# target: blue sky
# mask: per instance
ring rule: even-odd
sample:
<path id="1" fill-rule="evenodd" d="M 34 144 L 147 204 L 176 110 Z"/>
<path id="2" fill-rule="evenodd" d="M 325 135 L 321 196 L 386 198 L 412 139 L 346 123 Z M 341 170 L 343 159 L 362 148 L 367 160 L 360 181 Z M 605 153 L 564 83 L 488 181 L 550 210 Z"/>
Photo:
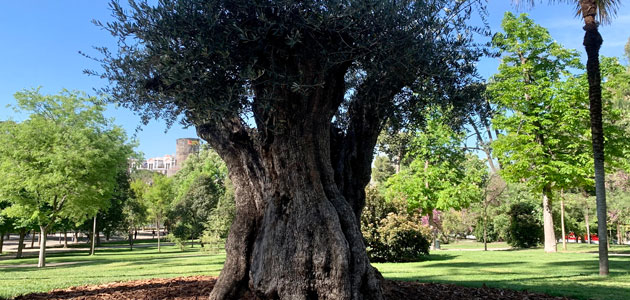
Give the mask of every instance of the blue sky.
<path id="1" fill-rule="evenodd" d="M 14 103 L 13 94 L 17 91 L 41 86 L 44 93 L 57 93 L 62 89 L 81 90 L 93 95 L 94 88 L 102 87 L 107 82 L 83 74 L 83 69 L 98 69 L 98 64 L 80 55 L 79 51 L 95 55 L 99 54 L 91 47 L 100 46 L 115 47 L 115 39 L 106 32 L 93 25 L 90 20 L 95 19 L 105 22 L 112 19 L 108 7 L 108 0 L 66 0 L 50 1 L 22 0 L 20 1 L 0 1 L 0 83 L 0 120 L 11 118 L 21 120 L 24 116 L 15 115 L 6 105 Z M 573 7 L 559 4 L 554 5 L 540 4 L 533 8 L 519 11 L 512 6 L 509 0 L 488 0 L 490 28 L 494 32 L 499 31 L 501 19 L 505 11 L 526 12 L 538 23 L 549 29 L 553 37 L 567 48 L 574 48 L 583 53 L 582 41 L 583 33 L 580 19 L 574 18 Z M 176 123 L 167 133 L 165 122 L 153 121 L 139 132 L 135 131 L 140 122 L 139 118 L 129 111 L 111 106 L 107 112 L 107 116 L 116 118 L 116 123 L 124 127 L 130 136 L 135 134 L 140 143 L 138 150 L 144 152 L 147 158 L 175 152 L 175 139 L 183 137 L 196 137 L 195 129 L 191 128 L 185 129 Z M 601 55 L 622 57 L 624 46 L 630 35 L 630 6 L 623 6 L 612 24 L 601 28 L 604 44 L 601 50 Z M 478 66 L 480 73 L 485 77 L 492 75 L 498 66 L 498 59 L 487 58 L 481 61 Z"/>

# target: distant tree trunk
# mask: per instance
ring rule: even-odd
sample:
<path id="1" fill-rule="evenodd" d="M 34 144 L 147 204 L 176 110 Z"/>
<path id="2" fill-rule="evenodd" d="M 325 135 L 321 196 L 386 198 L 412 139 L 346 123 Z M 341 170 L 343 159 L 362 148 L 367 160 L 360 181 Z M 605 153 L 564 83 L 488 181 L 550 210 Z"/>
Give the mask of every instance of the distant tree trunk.
<path id="1" fill-rule="evenodd" d="M 161 239 L 160 228 L 160 219 L 159 214 L 156 219 L 157 237 L 158 237 L 157 240 L 158 252 L 161 252 L 160 243 Z"/>
<path id="2" fill-rule="evenodd" d="M 97 227 L 95 237 L 96 235 L 96 246 L 99 247 L 101 246 L 101 243 L 100 232 Z"/>
<path id="3" fill-rule="evenodd" d="M 590 230 L 589 215 L 588 208 L 585 208 L 584 211 L 585 223 L 586 227 L 587 239 L 588 244 L 590 244 L 592 243 L 591 238 Z"/>
<path id="4" fill-rule="evenodd" d="M 134 240 L 133 237 L 134 237 L 133 234 L 134 233 L 133 230 L 129 230 L 128 233 L 128 237 L 129 241 L 130 251 L 134 250 L 133 249 Z"/>
<path id="5" fill-rule="evenodd" d="M 30 247 L 31 249 L 34 248 L 35 236 L 36 233 L 35 230 L 32 230 L 31 233 L 32 237 L 31 235 L 31 243 Z"/>
<path id="6" fill-rule="evenodd" d="M 45 266 L 46 249 L 47 231 L 47 226 L 41 226 L 40 224 L 40 234 L 39 251 L 38 268 L 46 267 Z"/>
<path id="7" fill-rule="evenodd" d="M 138 239 L 137 238 L 138 231 L 136 227 L 134 230 L 134 239 Z"/>
<path id="8" fill-rule="evenodd" d="M 26 233 L 26 230 L 24 229 L 20 229 L 19 234 L 18 246 L 16 256 L 16 258 L 21 258 L 24 246 L 24 241 Z"/>
<path id="9" fill-rule="evenodd" d="M 4 241 L 5 237 L 3 232 L 1 232 L 0 235 L 0 254 L 2 253 Z"/>
<path id="10" fill-rule="evenodd" d="M 489 250 L 487 248 L 487 205 L 488 207 L 487 199 L 484 199 L 483 221 L 483 237 L 484 247 L 484 251 L 485 251 Z"/>
<path id="11" fill-rule="evenodd" d="M 561 198 L 560 196 L 561 204 L 561 220 L 562 234 L 563 250 L 566 251 L 567 249 L 566 240 L 565 223 L 564 218 L 565 214 L 564 203 L 564 193 L 562 189 L 561 191 Z M 577 244 L 577 240 L 576 238 L 576 242 Z"/>
<path id="12" fill-rule="evenodd" d="M 68 239 L 67 230 L 64 230 L 63 235 L 64 233 L 64 248 L 68 248 Z"/>
<path id="13" fill-rule="evenodd" d="M 554 229 L 552 213 L 552 204 L 551 195 L 552 197 L 551 189 L 548 185 L 543 188 L 543 204 L 544 238 L 544 248 L 545 252 L 557 252 L 557 242 Z"/>
<path id="14" fill-rule="evenodd" d="M 597 12 L 597 0 L 582 0 L 580 3 L 585 25 L 584 27 L 585 33 L 583 44 L 587 54 L 587 72 L 589 87 L 590 116 L 594 162 L 595 178 L 595 185 L 597 209 L 598 225 L 599 247 L 599 275 L 609 275 L 607 226 L 605 221 L 607 216 L 605 184 L 604 153 L 604 136 L 602 118 L 602 106 L 601 79 L 599 57 L 599 51 L 602 44 L 603 40 L 598 30 L 598 24 L 595 19 Z"/>
<path id="15" fill-rule="evenodd" d="M 94 255 L 95 254 L 96 240 L 96 236 L 98 233 L 96 229 L 97 227 L 97 219 L 96 214 L 93 218 L 93 226 L 91 243 L 90 248 L 90 255 Z"/>
<path id="16" fill-rule="evenodd" d="M 74 244 L 78 243 L 78 232 L 76 231 L 74 231 L 73 243 L 76 243 Z"/>

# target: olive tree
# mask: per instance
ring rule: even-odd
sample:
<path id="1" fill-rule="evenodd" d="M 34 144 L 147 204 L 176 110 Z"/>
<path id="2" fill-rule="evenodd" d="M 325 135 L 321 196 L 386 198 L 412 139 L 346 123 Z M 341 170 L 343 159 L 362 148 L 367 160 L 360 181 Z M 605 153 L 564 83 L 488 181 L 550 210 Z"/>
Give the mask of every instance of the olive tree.
<path id="1" fill-rule="evenodd" d="M 389 119 L 404 123 L 413 119 L 420 106 L 437 102 L 466 103 L 458 91 L 472 79 L 475 61 L 483 52 L 471 41 L 475 33 L 485 34 L 485 28 L 474 28 L 466 24 L 472 12 L 483 8 L 478 1 L 338 1 L 249 0 L 243 1 L 164 0 L 154 5 L 131 1 L 129 10 L 114 1 L 111 5 L 115 21 L 100 25 L 120 40 L 118 50 L 101 49 L 102 71 L 87 71 L 111 81 L 105 91 L 113 100 L 141 113 L 145 121 L 160 117 L 172 123 L 182 114 L 184 124 L 195 126 L 197 132 L 225 161 L 234 187 L 237 213 L 226 242 L 227 259 L 211 295 L 211 299 L 235 299 L 248 290 L 263 299 L 383 299 L 379 276 L 369 263 L 360 229 L 360 214 L 365 202 L 365 187 L 369 181 L 374 147 L 379 133 Z"/>

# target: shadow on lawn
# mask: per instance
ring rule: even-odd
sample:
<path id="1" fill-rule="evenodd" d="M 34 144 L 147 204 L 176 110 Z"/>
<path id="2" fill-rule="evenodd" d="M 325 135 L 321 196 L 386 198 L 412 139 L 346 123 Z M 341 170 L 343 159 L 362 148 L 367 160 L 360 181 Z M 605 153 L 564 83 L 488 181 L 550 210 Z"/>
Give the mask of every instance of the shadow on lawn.
<path id="1" fill-rule="evenodd" d="M 156 279 L 135 282 L 131 282 L 107 284 L 90 287 L 74 288 L 46 293 L 38 293 L 19 296 L 13 299 L 83 299 L 87 298 L 120 299 L 122 295 L 126 299 L 135 299 L 182 298 L 193 297 L 201 295 L 209 295 L 216 279 L 208 277 L 196 277 L 194 278 Z"/>

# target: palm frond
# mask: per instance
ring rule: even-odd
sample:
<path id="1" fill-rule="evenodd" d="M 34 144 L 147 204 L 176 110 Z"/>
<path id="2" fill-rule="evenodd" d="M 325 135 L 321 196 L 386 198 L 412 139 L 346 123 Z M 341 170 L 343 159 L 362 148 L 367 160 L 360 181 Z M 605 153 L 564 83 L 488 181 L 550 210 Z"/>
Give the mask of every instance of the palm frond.
<path id="1" fill-rule="evenodd" d="M 621 4 L 621 0 L 596 0 L 597 10 L 597 14 L 596 19 L 602 24 L 610 24 L 612 20 L 617 14 L 619 8 Z M 575 4 L 575 16 L 581 18 L 582 16 L 582 11 L 580 3 L 580 0 L 548 0 L 547 3 L 560 3 Z M 512 4 L 518 8 L 530 8 L 534 6 L 538 2 L 542 3 L 543 0 L 538 1 L 534 0 L 512 0 Z"/>

